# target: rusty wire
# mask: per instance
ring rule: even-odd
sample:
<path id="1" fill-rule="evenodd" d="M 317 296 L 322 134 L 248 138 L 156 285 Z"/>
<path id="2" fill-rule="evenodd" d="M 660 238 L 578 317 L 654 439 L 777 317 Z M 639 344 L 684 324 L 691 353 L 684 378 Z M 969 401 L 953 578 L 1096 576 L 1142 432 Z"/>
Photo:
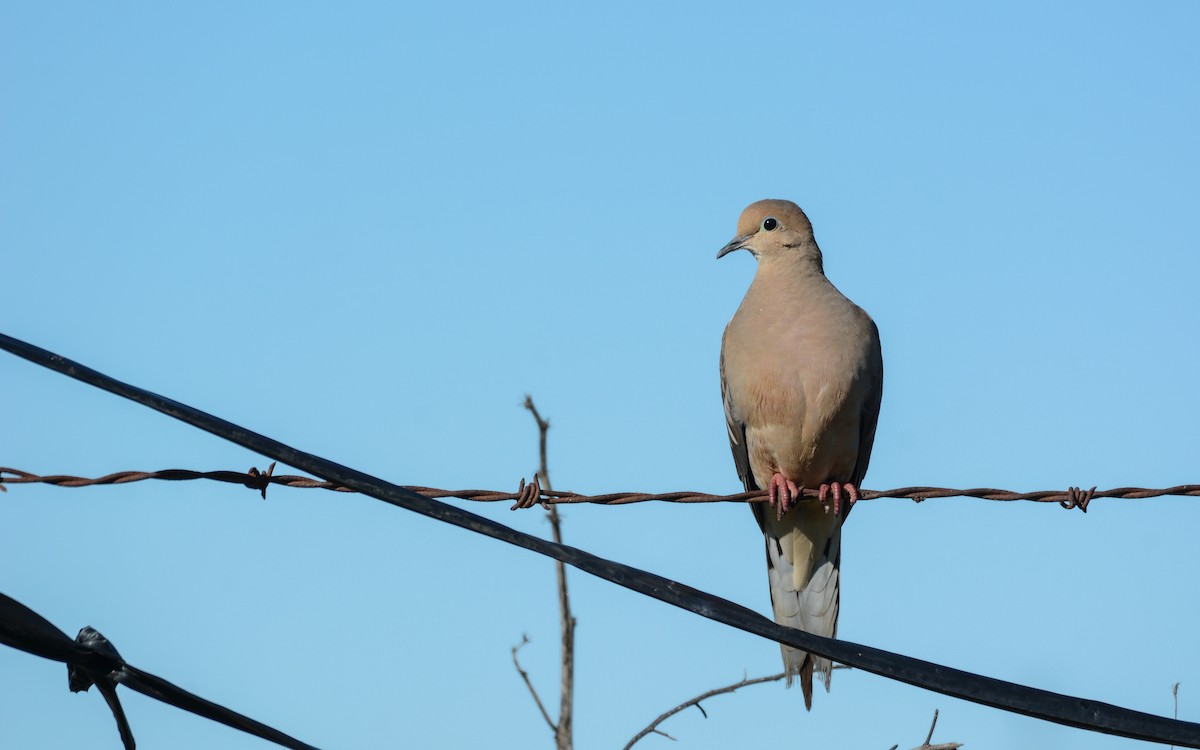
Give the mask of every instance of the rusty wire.
<path id="1" fill-rule="evenodd" d="M 246 472 L 172 469 L 156 471 L 124 471 L 93 478 L 64 475 L 38 475 L 12 468 L 0 467 L 0 492 L 5 490 L 4 485 L 36 483 L 67 487 L 121 484 L 150 480 L 182 481 L 203 479 L 240 485 L 259 491 L 265 500 L 268 486 L 275 485 L 300 488 L 317 488 L 340 492 L 355 492 L 344 486 L 299 475 L 274 475 L 275 462 L 265 472 L 253 467 Z M 406 485 L 404 489 L 432 498 L 452 498 L 480 502 L 514 502 L 513 509 L 528 508 L 535 504 L 582 504 L 619 505 L 652 501 L 686 503 L 743 502 L 767 502 L 766 491 L 718 495 L 687 491 L 654 494 L 648 493 L 625 492 L 591 495 L 542 489 L 536 477 L 528 485 L 522 478 L 517 493 L 491 490 L 452 490 Z M 1129 487 L 1102 490 L 1071 487 L 1066 490 L 1046 490 L 1022 493 L 990 488 L 961 489 L 917 486 L 883 490 L 860 490 L 861 500 L 889 498 L 922 501 L 935 498 L 966 497 L 996 501 L 1025 501 L 1060 504 L 1063 508 L 1085 510 L 1094 498 L 1143 499 L 1166 496 L 1200 497 L 1200 483 L 1158 489 Z M 816 499 L 819 493 L 814 488 L 803 491 L 805 498 Z"/>

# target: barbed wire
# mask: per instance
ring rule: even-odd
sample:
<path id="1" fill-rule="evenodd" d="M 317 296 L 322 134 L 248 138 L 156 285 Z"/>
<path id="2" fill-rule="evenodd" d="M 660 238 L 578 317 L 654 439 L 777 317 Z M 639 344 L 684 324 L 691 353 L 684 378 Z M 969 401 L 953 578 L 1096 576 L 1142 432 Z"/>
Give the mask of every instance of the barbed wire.
<path id="1" fill-rule="evenodd" d="M 173 469 L 153 471 L 124 471 L 93 478 L 65 475 L 38 475 L 14 468 L 0 467 L 0 491 L 5 491 L 4 485 L 37 483 L 65 487 L 76 487 L 123 484 L 148 480 L 184 481 L 207 480 L 240 485 L 259 491 L 265 500 L 268 486 L 275 485 L 297 488 L 311 488 L 350 493 L 358 492 L 343 485 L 299 475 L 273 475 L 276 464 L 272 463 L 265 472 L 253 467 L 246 472 Z M 763 491 L 718 495 L 689 491 L 662 493 L 623 492 L 593 495 L 542 489 L 536 476 L 528 485 L 523 479 L 516 492 L 471 489 L 453 490 L 407 485 L 401 488 L 432 499 L 452 498 L 481 502 L 514 502 L 513 509 L 528 508 L 535 504 L 583 504 L 620 505 L 655 501 L 680 503 L 767 502 L 767 493 Z M 965 497 L 995 501 L 1026 501 L 1042 503 L 1057 503 L 1065 509 L 1078 508 L 1085 513 L 1090 502 L 1096 498 L 1143 499 L 1167 496 L 1200 497 L 1200 483 L 1162 488 L 1125 487 L 1106 490 L 1071 487 L 1066 490 L 1048 490 L 1021 492 L 990 488 L 963 489 L 919 486 L 882 490 L 860 490 L 860 500 L 890 499 L 908 499 L 918 503 L 934 498 Z M 804 489 L 803 496 L 809 499 L 818 499 L 818 490 Z"/>
<path id="2" fill-rule="evenodd" d="M 1048 691 L 984 676 L 856 643 L 821 636 L 779 624 L 744 606 L 673 580 L 530 534 L 400 487 L 375 476 L 298 449 L 182 403 L 123 382 L 54 353 L 0 333 L 0 347 L 34 363 L 163 413 L 242 447 L 399 508 L 541 554 L 641 594 L 748 633 L 884 677 L 995 708 L 1078 728 L 1158 743 L 1200 748 L 1200 724 L 1172 719 L 1088 699 Z"/>

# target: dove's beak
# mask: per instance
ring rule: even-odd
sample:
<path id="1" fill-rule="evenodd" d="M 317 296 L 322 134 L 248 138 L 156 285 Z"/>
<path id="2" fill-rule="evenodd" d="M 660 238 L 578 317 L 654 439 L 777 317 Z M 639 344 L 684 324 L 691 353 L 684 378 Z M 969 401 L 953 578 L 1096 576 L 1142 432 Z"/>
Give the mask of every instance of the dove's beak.
<path id="1" fill-rule="evenodd" d="M 736 237 L 723 247 L 720 250 L 717 254 L 716 258 L 719 259 L 730 253 L 743 248 L 746 242 L 750 239 L 751 235 L 742 235 Z"/>

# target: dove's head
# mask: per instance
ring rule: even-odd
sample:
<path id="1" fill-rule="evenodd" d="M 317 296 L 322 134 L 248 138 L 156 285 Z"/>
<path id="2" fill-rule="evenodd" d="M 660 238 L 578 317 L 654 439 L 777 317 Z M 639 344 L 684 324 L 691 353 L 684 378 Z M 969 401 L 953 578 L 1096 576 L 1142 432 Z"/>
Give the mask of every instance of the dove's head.
<path id="1" fill-rule="evenodd" d="M 811 223 L 801 208 L 791 201 L 768 199 L 753 203 L 744 210 L 739 218 L 736 236 L 718 252 L 717 259 L 742 248 L 749 250 L 759 261 L 787 258 L 816 264 L 817 270 L 821 268 L 821 253 L 815 241 Z"/>

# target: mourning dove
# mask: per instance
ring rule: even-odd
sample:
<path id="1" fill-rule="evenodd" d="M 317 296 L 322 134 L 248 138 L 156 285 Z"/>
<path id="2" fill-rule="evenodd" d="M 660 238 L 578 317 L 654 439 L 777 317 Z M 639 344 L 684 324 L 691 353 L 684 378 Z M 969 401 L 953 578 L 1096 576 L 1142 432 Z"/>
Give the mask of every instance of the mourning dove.
<path id="1" fill-rule="evenodd" d="M 720 372 L 728 434 L 737 471 L 747 491 L 767 489 L 771 506 L 751 504 L 765 537 L 771 598 L 776 622 L 829 638 L 837 635 L 841 527 L 868 466 L 881 400 L 883 368 L 878 330 L 869 316 L 836 289 L 824 274 L 822 257 L 806 214 L 789 200 L 763 200 L 748 206 L 738 219 L 737 236 L 719 251 L 718 258 L 744 247 L 758 260 L 757 274 L 723 335 Z M 813 671 L 822 676 L 828 691 L 831 677 L 831 662 L 788 646 L 781 646 L 789 686 L 798 674 L 807 708 L 811 709 Z M 819 490 L 820 502 L 796 502 L 805 487 Z"/>

